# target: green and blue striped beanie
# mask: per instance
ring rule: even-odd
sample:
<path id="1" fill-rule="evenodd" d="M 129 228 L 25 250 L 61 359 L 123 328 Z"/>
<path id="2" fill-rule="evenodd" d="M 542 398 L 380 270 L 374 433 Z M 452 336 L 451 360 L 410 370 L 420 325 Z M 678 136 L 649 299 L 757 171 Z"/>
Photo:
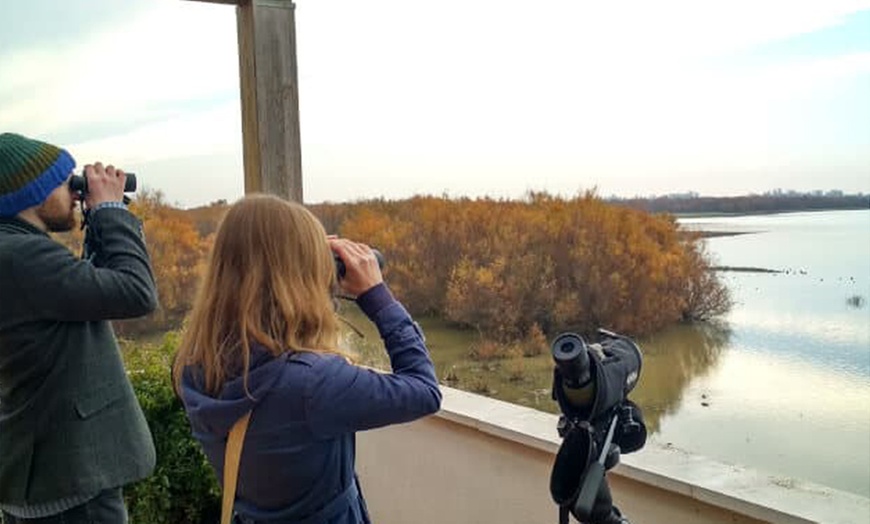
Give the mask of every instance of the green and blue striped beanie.
<path id="1" fill-rule="evenodd" d="M 1 133 L 0 138 L 0 217 L 13 216 L 26 209 L 39 205 L 59 186 L 65 182 L 75 167 L 75 162 L 72 156 L 66 151 L 53 145 L 12 133 Z"/>

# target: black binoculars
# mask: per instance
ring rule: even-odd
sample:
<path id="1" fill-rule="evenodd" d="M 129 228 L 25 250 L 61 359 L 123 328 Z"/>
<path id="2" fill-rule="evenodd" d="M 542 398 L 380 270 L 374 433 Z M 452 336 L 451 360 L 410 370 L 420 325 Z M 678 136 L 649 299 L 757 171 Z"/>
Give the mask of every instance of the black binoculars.
<path id="1" fill-rule="evenodd" d="M 69 182 L 69 186 L 72 191 L 75 191 L 83 195 L 87 194 L 87 178 L 82 175 L 71 175 Z M 137 187 L 136 175 L 133 173 L 125 173 L 126 178 L 125 183 L 124 192 L 135 192 Z"/>
<path id="2" fill-rule="evenodd" d="M 344 278 L 346 274 L 346 267 L 344 261 L 340 258 L 338 254 L 335 253 L 333 254 L 335 262 L 338 279 L 340 280 Z M 385 264 L 385 260 L 382 254 L 376 249 L 372 248 L 372 251 L 376 258 L 380 269 L 383 270 Z"/>

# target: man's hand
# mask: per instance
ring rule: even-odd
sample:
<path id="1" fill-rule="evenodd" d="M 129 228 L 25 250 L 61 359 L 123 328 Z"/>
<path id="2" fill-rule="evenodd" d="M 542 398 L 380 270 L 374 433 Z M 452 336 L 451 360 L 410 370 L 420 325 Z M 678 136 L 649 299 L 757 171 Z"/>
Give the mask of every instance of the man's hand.
<path id="1" fill-rule="evenodd" d="M 338 282 L 344 292 L 355 297 L 359 296 L 382 282 L 383 278 L 377 259 L 370 247 L 364 244 L 329 236 L 328 240 L 330 247 L 344 262 L 346 270 L 345 276 Z"/>
<path id="2" fill-rule="evenodd" d="M 122 202 L 124 195 L 124 189 L 126 181 L 126 175 L 122 170 L 116 169 L 111 165 L 104 168 L 102 163 L 98 162 L 92 165 L 86 165 L 84 168 L 84 175 L 87 181 L 87 192 L 85 196 L 85 202 L 88 209 L 93 209 L 99 204 L 105 202 Z"/>

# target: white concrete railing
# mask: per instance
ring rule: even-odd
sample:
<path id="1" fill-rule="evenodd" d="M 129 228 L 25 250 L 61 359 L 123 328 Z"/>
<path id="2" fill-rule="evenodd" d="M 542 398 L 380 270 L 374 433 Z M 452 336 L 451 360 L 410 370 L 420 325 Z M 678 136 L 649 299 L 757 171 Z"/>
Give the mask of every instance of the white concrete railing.
<path id="1" fill-rule="evenodd" d="M 545 524 L 558 522 L 557 509 L 549 495 L 549 477 L 554 455 L 561 441 L 555 431 L 557 416 L 450 388 L 442 387 L 444 398 L 441 413 L 414 423 L 359 434 L 357 463 L 363 491 L 376 524 L 484 524 Z M 726 523 L 791 523 L 870 524 L 870 499 L 797 480 L 786 483 L 757 471 L 723 464 L 658 444 L 651 439 L 643 450 L 621 457 L 621 464 L 607 474 L 616 504 L 635 524 Z"/>

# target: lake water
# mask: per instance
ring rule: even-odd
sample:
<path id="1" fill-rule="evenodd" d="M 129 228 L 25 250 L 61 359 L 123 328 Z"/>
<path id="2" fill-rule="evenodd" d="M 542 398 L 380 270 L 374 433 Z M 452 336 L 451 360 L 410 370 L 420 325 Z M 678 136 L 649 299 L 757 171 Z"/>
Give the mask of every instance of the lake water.
<path id="1" fill-rule="evenodd" d="M 720 265 L 771 268 L 784 274 L 723 272 L 736 304 L 726 319 L 728 334 L 715 362 L 686 382 L 679 408 L 661 419 L 656 437 L 688 450 L 730 462 L 749 465 L 774 474 L 805 479 L 870 497 L 870 292 L 870 210 L 690 219 L 682 221 L 687 227 L 726 231 L 751 231 L 751 234 L 707 239 L 708 246 Z"/>
<path id="2" fill-rule="evenodd" d="M 682 219 L 683 227 L 748 234 L 709 238 L 708 247 L 720 266 L 766 268 L 782 273 L 720 272 L 733 294 L 735 308 L 718 323 L 676 327 L 639 342 L 645 357 L 640 383 L 631 396 L 642 408 L 653 439 L 724 462 L 752 467 L 786 483 L 793 477 L 870 497 L 870 210 Z M 436 319 L 420 319 L 441 380 L 453 386 L 552 412 L 559 411 L 549 396 L 553 366 L 549 355 L 480 362 L 467 357 L 478 336 L 471 332 L 456 330 Z M 348 312 L 352 321 L 368 334 L 364 340 L 350 337 L 369 363 L 386 364 L 376 332 L 354 312 Z"/>
<path id="3" fill-rule="evenodd" d="M 729 462 L 749 465 L 773 474 L 801 478 L 870 497 L 870 291 L 870 210 L 860 210 L 681 220 L 685 226 L 708 230 L 747 231 L 751 234 L 707 239 L 708 245 L 720 265 L 766 268 L 785 271 L 777 274 L 733 272 L 722 273 L 735 300 L 715 362 L 686 381 L 678 408 L 660 419 L 656 438 L 688 450 Z"/>

